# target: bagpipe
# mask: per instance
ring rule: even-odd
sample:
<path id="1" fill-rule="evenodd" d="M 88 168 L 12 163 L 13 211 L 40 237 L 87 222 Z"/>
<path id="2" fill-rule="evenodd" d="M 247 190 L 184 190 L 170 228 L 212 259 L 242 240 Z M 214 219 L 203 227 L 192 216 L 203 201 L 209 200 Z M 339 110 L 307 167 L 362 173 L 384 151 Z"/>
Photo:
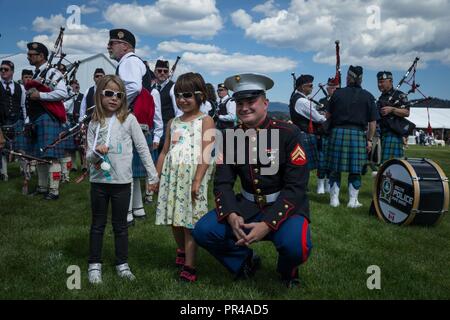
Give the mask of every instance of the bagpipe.
<path id="1" fill-rule="evenodd" d="M 13 155 L 13 156 L 27 160 L 34 160 L 41 163 L 51 164 L 53 163 L 49 160 L 44 159 L 32 156 L 25 153 L 19 152 L 5 148 L 0 148 L 0 153 L 4 155 Z"/>
<path id="2" fill-rule="evenodd" d="M 26 154 L 22 152 L 18 152 L 4 147 L 7 141 L 5 137 L 1 128 L 0 129 L 0 154 L 7 156 L 11 155 L 28 160 L 34 160 L 38 162 L 44 163 L 51 164 L 52 162 L 48 160 L 39 158 L 29 155 Z"/>
<path id="3" fill-rule="evenodd" d="M 72 63 L 62 75 L 56 79 L 54 79 L 57 73 L 53 72 L 48 78 L 47 75 L 52 68 L 56 68 L 66 56 L 62 51 L 63 37 L 65 28 L 61 27 L 57 40 L 55 42 L 54 47 L 43 71 L 39 75 L 37 79 L 31 80 L 23 84 L 27 92 L 28 97 L 33 91 L 44 92 L 44 93 L 53 91 L 60 81 L 64 79 L 65 81 L 70 76 L 74 78 L 80 62 L 79 61 Z M 40 103 L 47 111 L 62 123 L 66 123 L 67 119 L 63 101 L 42 101 L 41 99 Z M 59 55 L 60 59 L 57 64 L 52 64 L 54 58 Z"/>
<path id="4" fill-rule="evenodd" d="M 430 97 L 425 95 L 418 89 L 420 85 L 416 83 L 416 71 L 419 57 L 416 57 L 413 62 L 399 82 L 394 90 L 391 94 L 386 102 L 381 104 L 384 106 L 391 106 L 402 109 L 409 107 L 422 102 L 430 100 Z M 415 124 L 404 117 L 399 117 L 392 115 L 384 118 L 384 123 L 395 133 L 402 136 L 407 136 L 411 134 L 415 128 Z M 408 84 L 410 88 L 406 94 L 400 94 L 395 101 L 394 97 L 404 83 Z M 407 95 L 417 92 L 416 91 L 420 93 L 424 98 L 413 101 L 407 101 Z M 428 124 L 427 132 L 431 134 L 432 130 L 430 120 L 429 108 L 427 106 Z"/>
<path id="5" fill-rule="evenodd" d="M 176 60 L 171 69 L 169 75 L 170 73 L 169 77 L 170 81 L 172 79 L 176 70 L 177 66 L 178 63 L 181 58 L 180 56 L 177 56 Z"/>
<path id="6" fill-rule="evenodd" d="M 319 88 L 312 96 L 307 98 L 310 102 L 310 113 L 308 129 L 308 133 L 316 133 L 319 135 L 323 135 L 328 133 L 330 125 L 330 120 L 328 119 L 323 123 L 313 123 L 312 118 L 312 111 L 313 103 L 316 110 L 324 116 L 326 112 L 326 106 L 323 104 L 313 99 L 321 90 L 328 102 L 331 97 L 325 89 L 323 84 L 319 82 Z M 341 78 L 340 55 L 340 41 L 336 39 L 335 43 L 336 57 L 336 69 L 335 76 L 333 79 L 333 83 L 337 85 L 339 89 L 341 86 Z"/>
<path id="7" fill-rule="evenodd" d="M 47 150 L 55 147 L 62 142 L 78 134 L 82 131 L 83 127 L 87 125 L 91 119 L 92 115 L 90 111 L 94 109 L 95 105 L 86 109 L 86 114 L 80 119 L 79 119 L 78 123 L 73 126 L 67 130 L 60 133 L 57 139 L 56 139 L 51 143 L 44 147 L 39 150 L 42 152 L 48 151 Z"/>

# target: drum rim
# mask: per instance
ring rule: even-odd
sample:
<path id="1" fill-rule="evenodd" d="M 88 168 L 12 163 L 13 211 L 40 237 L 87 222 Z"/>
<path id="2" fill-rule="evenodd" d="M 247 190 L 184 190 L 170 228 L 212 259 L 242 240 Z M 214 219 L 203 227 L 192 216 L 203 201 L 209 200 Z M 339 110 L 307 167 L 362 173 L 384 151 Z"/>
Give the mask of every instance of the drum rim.
<path id="1" fill-rule="evenodd" d="M 420 185 L 417 180 L 411 179 L 413 183 L 414 199 L 413 206 L 409 215 L 407 219 L 402 223 L 393 223 L 386 219 L 384 215 L 382 214 L 381 209 L 378 203 L 379 184 L 379 180 L 381 176 L 380 172 L 384 172 L 387 166 L 393 163 L 398 163 L 404 166 L 406 170 L 407 170 L 411 177 L 417 176 L 417 174 L 413 167 L 407 162 L 407 158 L 400 159 L 392 159 L 388 160 L 382 165 L 378 171 L 379 173 L 376 178 L 374 187 L 373 200 L 376 212 L 379 219 L 384 222 L 400 226 L 406 226 L 410 224 L 414 219 L 416 215 L 416 210 L 418 209 L 420 202 L 419 195 L 420 197 Z M 412 159 L 423 159 L 421 158 L 409 158 Z"/>
<path id="2" fill-rule="evenodd" d="M 436 162 L 431 159 L 426 159 L 424 160 L 434 167 L 440 176 L 442 184 L 443 184 L 444 196 L 443 208 L 442 210 L 443 212 L 438 219 L 433 225 L 434 226 L 438 225 L 442 220 L 444 216 L 448 211 L 449 210 L 450 196 L 449 191 L 448 178 L 445 174 L 445 173 L 442 169 Z"/>

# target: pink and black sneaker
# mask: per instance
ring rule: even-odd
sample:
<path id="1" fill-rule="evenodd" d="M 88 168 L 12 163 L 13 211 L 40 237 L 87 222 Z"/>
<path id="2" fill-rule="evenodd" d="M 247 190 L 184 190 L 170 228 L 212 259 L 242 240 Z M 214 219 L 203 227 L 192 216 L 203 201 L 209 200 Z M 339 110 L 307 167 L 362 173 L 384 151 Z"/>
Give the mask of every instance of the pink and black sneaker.
<path id="1" fill-rule="evenodd" d="M 184 250 L 178 249 L 176 251 L 176 256 L 175 265 L 180 268 L 184 266 L 185 262 L 185 254 Z"/>
<path id="2" fill-rule="evenodd" d="M 180 273 L 180 280 L 187 282 L 195 282 L 197 279 L 196 272 L 195 268 L 187 267 L 189 266 L 184 265 Z"/>

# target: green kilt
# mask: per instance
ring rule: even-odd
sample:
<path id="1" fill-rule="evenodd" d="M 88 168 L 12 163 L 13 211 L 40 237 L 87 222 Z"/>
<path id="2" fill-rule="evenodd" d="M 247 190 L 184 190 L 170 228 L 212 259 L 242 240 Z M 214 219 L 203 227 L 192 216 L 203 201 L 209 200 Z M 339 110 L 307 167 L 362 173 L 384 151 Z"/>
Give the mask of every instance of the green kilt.
<path id="1" fill-rule="evenodd" d="M 382 163 L 390 159 L 397 158 L 403 158 L 404 156 L 403 141 L 402 137 L 394 134 L 390 132 L 384 132 L 381 137 L 382 155 Z"/>
<path id="2" fill-rule="evenodd" d="M 364 131 L 356 129 L 340 128 L 333 128 L 328 145 L 327 160 L 327 167 L 332 172 L 346 172 L 356 174 L 361 174 L 363 165 L 367 162 L 366 143 L 366 137 Z"/>
<path id="3" fill-rule="evenodd" d="M 143 164 L 139 155 L 133 145 L 133 151 L 132 166 L 133 178 L 143 178 L 147 177 L 147 172 Z M 153 136 L 152 131 L 150 132 L 144 133 L 149 148 L 150 151 L 152 146 L 153 140 Z"/>
<path id="4" fill-rule="evenodd" d="M 318 168 L 319 160 L 318 148 L 317 143 L 317 137 L 313 134 L 302 132 L 302 141 L 303 141 L 302 145 L 304 148 L 306 155 L 308 161 L 307 164 L 309 170 L 313 170 Z"/>
<path id="5" fill-rule="evenodd" d="M 322 135 L 320 138 L 319 158 L 319 162 L 318 169 L 323 171 L 328 169 L 327 164 L 327 157 L 329 140 L 329 136 L 325 135 Z"/>

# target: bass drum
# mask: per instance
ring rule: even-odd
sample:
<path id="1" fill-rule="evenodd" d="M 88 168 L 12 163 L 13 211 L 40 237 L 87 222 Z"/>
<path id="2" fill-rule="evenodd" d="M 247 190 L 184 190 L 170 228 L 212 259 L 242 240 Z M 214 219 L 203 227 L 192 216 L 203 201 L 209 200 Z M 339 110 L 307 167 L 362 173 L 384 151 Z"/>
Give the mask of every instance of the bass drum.
<path id="1" fill-rule="evenodd" d="M 422 225 L 434 225 L 438 223 L 448 211 L 449 205 L 449 191 L 448 180 L 443 171 L 436 163 L 429 159 L 421 159 L 412 158 L 408 159 L 394 159 L 386 161 L 379 170 L 375 183 L 375 191 L 373 195 L 373 201 L 378 218 L 385 222 L 398 225 L 407 225 L 411 224 Z"/>

